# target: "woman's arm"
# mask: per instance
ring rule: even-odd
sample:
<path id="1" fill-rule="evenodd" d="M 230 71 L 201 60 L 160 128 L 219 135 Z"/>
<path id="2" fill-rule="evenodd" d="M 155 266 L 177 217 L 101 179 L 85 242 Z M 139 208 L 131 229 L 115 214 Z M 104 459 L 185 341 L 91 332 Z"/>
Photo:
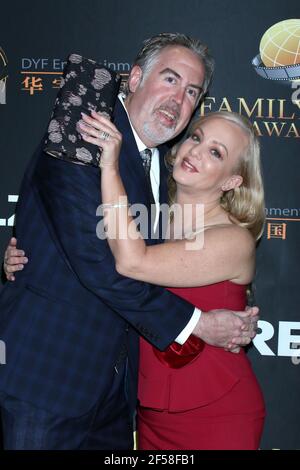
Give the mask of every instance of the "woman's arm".
<path id="1" fill-rule="evenodd" d="M 146 245 L 138 230 L 127 204 L 127 195 L 119 173 L 119 155 L 122 142 L 122 137 L 115 126 L 109 120 L 92 111 L 92 118 L 82 114 L 83 121 L 89 126 L 80 124 L 83 139 L 102 148 L 101 161 L 100 165 L 101 169 L 101 190 L 104 215 L 104 222 L 109 245 L 116 261 L 117 265 L 132 255 L 134 264 L 146 253 Z M 106 141 L 100 138 L 102 131 L 110 135 Z"/>
<path id="2" fill-rule="evenodd" d="M 118 158 L 121 145 L 121 136 L 113 124 L 102 116 L 97 116 L 96 121 L 90 118 L 83 118 L 88 123 L 111 135 L 107 141 L 99 139 L 99 129 L 84 139 L 102 147 L 103 151 L 101 159 L 101 188 L 105 214 L 104 220 L 107 227 L 108 242 L 116 261 L 116 269 L 122 275 L 143 281 L 164 286 L 180 287 L 205 285 L 226 280 L 235 280 L 241 283 L 248 283 L 253 278 L 255 246 L 253 239 L 246 229 L 233 225 L 212 228 L 205 231 L 203 247 L 197 247 L 195 240 L 183 240 L 147 247 L 137 228 L 126 204 L 127 196 L 118 169 Z"/>
<path id="3" fill-rule="evenodd" d="M 191 287 L 211 284 L 227 280 L 231 280 L 243 284 L 251 282 L 254 273 L 255 253 L 255 246 L 251 236 L 245 229 L 232 225 L 232 226 L 211 229 L 204 232 L 204 244 L 202 248 L 193 249 L 194 241 L 183 240 L 146 247 L 142 250 L 135 250 L 136 242 L 132 241 L 128 243 L 130 247 L 128 256 L 120 255 L 116 262 L 116 269 L 121 274 L 136 279 L 170 287 Z"/>

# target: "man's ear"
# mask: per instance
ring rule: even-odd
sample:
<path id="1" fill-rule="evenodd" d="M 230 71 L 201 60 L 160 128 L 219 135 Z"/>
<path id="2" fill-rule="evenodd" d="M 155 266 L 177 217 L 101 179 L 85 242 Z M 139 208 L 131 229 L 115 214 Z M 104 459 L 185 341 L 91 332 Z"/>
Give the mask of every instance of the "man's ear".
<path id="1" fill-rule="evenodd" d="M 134 93 L 138 87 L 142 79 L 142 70 L 140 66 L 136 65 L 134 65 L 131 70 L 128 80 L 128 84 L 129 90 L 130 92 Z"/>
<path id="2" fill-rule="evenodd" d="M 223 183 L 222 188 L 221 186 L 222 191 L 228 191 L 232 189 L 234 189 L 241 186 L 243 182 L 243 177 L 240 175 L 232 175 L 227 181 Z"/>

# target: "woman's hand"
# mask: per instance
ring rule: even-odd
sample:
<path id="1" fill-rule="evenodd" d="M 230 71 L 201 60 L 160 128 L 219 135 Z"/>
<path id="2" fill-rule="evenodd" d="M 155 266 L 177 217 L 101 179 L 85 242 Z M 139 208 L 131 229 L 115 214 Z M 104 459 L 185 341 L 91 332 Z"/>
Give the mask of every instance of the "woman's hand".
<path id="1" fill-rule="evenodd" d="M 85 141 L 97 145 L 102 151 L 100 165 L 101 168 L 109 167 L 112 168 L 118 168 L 118 162 L 120 150 L 122 142 L 122 136 L 114 124 L 107 118 L 93 111 L 91 111 L 92 117 L 87 116 L 86 114 L 82 113 L 82 120 L 78 124 L 78 130 Z"/>

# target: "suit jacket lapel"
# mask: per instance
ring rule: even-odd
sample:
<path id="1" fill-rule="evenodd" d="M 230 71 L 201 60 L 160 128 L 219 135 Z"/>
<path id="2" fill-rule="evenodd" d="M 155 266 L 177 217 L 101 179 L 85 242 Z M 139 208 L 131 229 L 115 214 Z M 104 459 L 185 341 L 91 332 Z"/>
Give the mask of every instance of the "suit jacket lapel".
<path id="1" fill-rule="evenodd" d="M 122 134 L 123 138 L 120 160 L 120 172 L 129 197 L 130 203 L 139 202 L 149 205 L 150 203 L 149 196 L 147 190 L 147 183 L 145 173 L 135 139 L 126 113 L 122 105 L 118 99 L 117 101 L 114 114 L 115 118 L 115 124 Z M 134 200 L 130 199 L 131 194 L 139 194 L 137 202 L 135 195 Z M 134 178 L 135 184 L 134 189 L 132 186 L 132 178 Z M 128 175 L 132 176 L 128 179 Z"/>
<path id="2" fill-rule="evenodd" d="M 120 160 L 120 173 L 131 204 L 139 203 L 145 204 L 148 210 L 148 230 L 149 236 L 148 243 L 152 244 L 160 242 L 161 238 L 161 229 L 159 229 L 159 237 L 150 238 L 151 230 L 151 219 L 150 206 L 151 202 L 147 188 L 147 182 L 142 162 L 127 115 L 121 103 L 117 100 L 114 113 L 114 120 L 117 127 L 122 134 L 123 138 Z M 159 196 L 160 204 L 164 204 L 168 202 L 168 195 L 167 182 L 168 172 L 164 160 L 164 156 L 169 147 L 165 145 L 159 147 L 160 181 Z M 161 215 L 160 213 L 159 227 L 161 227 Z"/>

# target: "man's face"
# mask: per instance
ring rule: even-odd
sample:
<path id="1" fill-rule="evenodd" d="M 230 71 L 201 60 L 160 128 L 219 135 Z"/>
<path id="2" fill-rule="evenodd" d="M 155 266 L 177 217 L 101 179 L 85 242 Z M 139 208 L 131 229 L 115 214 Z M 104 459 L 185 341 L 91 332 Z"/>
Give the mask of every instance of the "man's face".
<path id="1" fill-rule="evenodd" d="M 139 66 L 134 66 L 129 78 L 129 87 L 131 92 L 126 100 L 126 106 L 132 123 L 143 143 L 149 147 L 154 147 L 175 137 L 187 126 L 201 94 L 205 71 L 204 66 L 199 57 L 193 52 L 181 46 L 170 46 L 162 50 L 146 77 L 142 78 L 142 72 Z"/>

